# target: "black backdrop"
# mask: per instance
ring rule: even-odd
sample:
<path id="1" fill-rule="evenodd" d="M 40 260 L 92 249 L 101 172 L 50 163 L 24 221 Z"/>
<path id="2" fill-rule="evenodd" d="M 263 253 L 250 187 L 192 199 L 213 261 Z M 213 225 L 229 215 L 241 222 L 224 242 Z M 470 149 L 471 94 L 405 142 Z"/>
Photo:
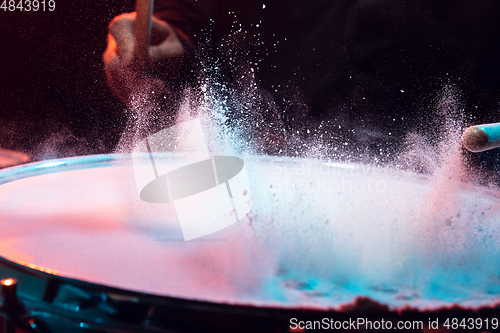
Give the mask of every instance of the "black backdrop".
<path id="1" fill-rule="evenodd" d="M 56 0 L 56 10 L 41 12 L 0 11 L 0 147 L 24 151 L 32 154 L 35 159 L 112 151 L 125 125 L 124 109 L 111 94 L 105 83 L 101 57 L 106 45 L 107 24 L 115 15 L 133 9 L 133 1 L 127 0 L 102 1 L 92 0 L 83 2 Z M 463 53 L 451 54 L 449 50 L 440 50 L 445 66 L 447 59 L 470 57 L 464 63 L 471 66 L 446 73 L 438 73 L 439 77 L 433 81 L 456 84 L 463 92 L 466 110 L 476 118 L 471 122 L 500 121 L 500 63 L 497 59 L 500 52 L 500 22 L 497 18 L 500 13 L 500 5 L 495 1 L 470 1 L 457 2 L 442 1 L 434 5 L 438 17 L 453 24 L 453 33 L 443 33 L 442 37 L 452 41 L 456 33 L 458 48 L 462 47 Z M 496 166 L 497 152 L 491 152 L 476 157 Z M 425 56 L 427 50 L 415 50 Z M 437 38 L 444 31 L 436 31 Z"/>
<path id="2" fill-rule="evenodd" d="M 24 151 L 32 154 L 35 159 L 93 153 L 107 152 L 112 150 L 124 126 L 123 108 L 113 97 L 106 87 L 101 58 L 106 45 L 107 24 L 116 14 L 133 9 L 132 1 L 76 1 L 56 0 L 56 11 L 23 12 L 19 11 L 12 12 L 0 10 L 0 147 Z"/>

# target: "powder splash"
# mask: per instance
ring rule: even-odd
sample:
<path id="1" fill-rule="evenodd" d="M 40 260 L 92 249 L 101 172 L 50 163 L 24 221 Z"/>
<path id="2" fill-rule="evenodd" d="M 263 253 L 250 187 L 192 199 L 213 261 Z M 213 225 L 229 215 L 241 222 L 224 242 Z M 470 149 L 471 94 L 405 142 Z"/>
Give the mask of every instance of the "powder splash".
<path id="1" fill-rule="evenodd" d="M 477 306 L 495 302 L 499 294 L 493 282 L 497 279 L 497 228 L 490 224 L 500 206 L 496 199 L 473 185 L 462 155 L 462 148 L 459 140 L 464 123 L 464 112 L 458 88 L 452 85 L 445 86 L 435 101 L 425 126 L 427 131 L 407 133 L 404 144 L 392 154 L 379 149 L 371 151 L 351 139 L 357 128 L 343 128 L 332 120 L 311 123 L 280 110 L 267 92 L 257 86 L 252 63 L 234 67 L 239 78 L 237 86 L 224 82 L 219 59 L 208 58 L 204 64 L 196 86 L 183 90 L 183 98 L 174 110 L 163 110 L 155 101 L 139 96 L 132 99 L 130 122 L 118 148 L 118 152 L 130 152 L 136 142 L 157 129 L 197 117 L 202 117 L 210 149 L 213 154 L 239 155 L 250 161 L 255 154 L 268 154 L 293 157 L 283 160 L 270 158 L 266 163 L 258 160 L 249 169 L 255 208 L 239 227 L 245 229 L 245 241 L 235 244 L 231 251 L 244 257 L 231 272 L 225 264 L 235 264 L 232 258 L 222 260 L 213 268 L 240 281 L 236 297 L 253 303 L 319 307 L 336 307 L 358 296 L 366 296 L 394 307 L 409 306 L 424 309 L 459 303 Z M 212 251 L 201 256 L 210 262 L 222 256 L 216 248 Z M 176 115 L 165 120 L 161 113 Z M 255 264 L 265 256 L 265 264 Z"/>

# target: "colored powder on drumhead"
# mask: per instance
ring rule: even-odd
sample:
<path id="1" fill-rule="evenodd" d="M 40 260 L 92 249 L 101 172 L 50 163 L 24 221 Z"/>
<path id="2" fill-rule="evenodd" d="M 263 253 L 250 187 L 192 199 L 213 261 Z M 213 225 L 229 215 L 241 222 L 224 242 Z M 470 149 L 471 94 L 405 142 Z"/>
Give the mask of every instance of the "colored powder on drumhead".
<path id="1" fill-rule="evenodd" d="M 343 176 L 337 181 L 316 175 L 310 179 L 311 168 L 304 167 L 290 174 L 279 172 L 276 181 L 264 175 L 255 176 L 273 184 L 274 198 L 265 193 L 267 189 L 253 190 L 254 196 L 262 196 L 270 201 L 255 209 L 251 217 L 257 237 L 266 239 L 276 249 L 277 280 L 270 282 L 268 292 L 287 299 L 277 284 L 296 291 L 305 297 L 335 297 L 339 300 L 356 294 L 365 295 L 379 300 L 384 299 L 393 305 L 400 302 L 390 298 L 397 296 L 401 301 L 415 298 L 414 304 L 431 307 L 451 301 L 477 301 L 475 293 L 480 294 L 485 290 L 469 288 L 472 283 L 488 289 L 496 275 L 493 267 L 483 265 L 484 256 L 479 253 L 491 245 L 488 240 L 484 242 L 476 230 L 483 230 L 487 219 L 481 220 L 487 210 L 498 211 L 498 204 L 486 208 L 481 199 L 468 202 L 467 187 L 469 176 L 463 160 L 460 136 L 463 126 L 463 111 L 457 87 L 445 86 L 435 105 L 436 131 L 428 136 L 410 134 L 411 145 L 404 148 L 391 165 L 373 165 L 358 173 L 360 178 Z M 331 206 L 341 211 L 332 211 L 319 195 L 322 179 L 327 184 L 326 191 L 330 200 L 336 191 L 344 205 L 331 201 Z M 395 179 L 391 179 L 391 169 L 411 170 L 412 173 L 394 173 Z M 370 189 L 370 183 L 375 184 L 392 193 L 378 193 L 376 185 Z M 316 154 L 322 150 L 315 145 L 307 147 Z M 377 175 L 374 170 L 383 167 L 388 172 Z M 299 159 L 297 165 L 310 163 Z M 332 296 L 332 290 L 336 290 L 337 296 Z M 496 232 L 490 229 L 489 237 Z M 419 174 L 426 179 L 419 179 Z M 266 222 L 262 227 L 259 222 Z M 340 238 L 350 235 L 347 239 Z"/>
<path id="2" fill-rule="evenodd" d="M 175 112 L 175 118 L 163 119 L 158 114 L 172 112 L 164 110 L 154 101 L 139 94 L 132 99 L 130 120 L 117 151 L 130 152 L 138 141 L 160 129 L 197 117 L 202 117 L 206 136 L 212 154 L 244 156 L 251 160 L 251 155 L 268 153 L 294 157 L 291 169 L 278 165 L 249 168 L 254 210 L 240 222 L 248 234 L 245 241 L 232 243 L 232 252 L 243 257 L 226 256 L 216 250 L 200 254 L 198 259 L 218 263 L 215 267 L 239 281 L 235 297 L 258 303 L 264 300 L 285 304 L 337 306 L 361 295 L 395 306 L 410 305 L 423 308 L 471 300 L 471 304 L 492 301 L 498 290 L 489 288 L 496 277 L 496 265 L 485 266 L 483 262 L 493 258 L 497 247 L 490 239 L 498 230 L 485 225 L 499 208 L 498 204 L 469 193 L 466 187 L 471 178 L 464 163 L 459 139 L 463 126 L 463 109 L 458 88 L 450 85 L 443 88 L 433 107 L 434 116 L 429 116 L 426 132 L 415 132 L 407 134 L 404 144 L 395 154 L 386 156 L 378 151 L 368 154 L 365 149 L 334 131 L 335 125 L 326 121 L 315 125 L 297 124 L 298 130 L 290 131 L 270 95 L 258 87 L 250 63 L 235 68 L 241 79 L 236 87 L 221 81 L 216 60 L 211 59 L 200 75 L 199 86 L 184 90 L 184 97 Z M 326 175 L 313 170 L 323 163 L 329 164 Z M 484 252 L 487 247 L 494 248 L 491 255 L 485 257 Z M 468 289 L 471 283 L 479 287 Z"/>
<path id="3" fill-rule="evenodd" d="M 480 293 L 487 300 L 493 282 L 497 277 L 496 268 L 484 263 L 492 256 L 481 254 L 486 247 L 498 248 L 490 238 L 496 233 L 496 226 L 486 226 L 493 213 L 498 211 L 500 204 L 485 205 L 480 202 L 484 199 L 465 199 L 467 191 L 466 183 L 468 176 L 462 158 L 462 148 L 459 140 L 463 124 L 461 106 L 456 88 L 445 87 L 436 105 L 437 127 L 434 144 L 430 144 L 432 138 L 414 135 L 410 136 L 414 148 L 406 147 L 399 160 L 405 159 L 404 169 L 423 168 L 426 172 L 425 181 L 419 180 L 416 174 L 399 174 L 395 180 L 379 179 L 395 193 L 368 193 L 367 180 L 362 173 L 357 181 L 349 183 L 347 178 L 340 180 L 341 185 L 352 184 L 355 192 L 356 183 L 360 185 L 357 198 L 342 207 L 332 201 L 332 205 L 350 213 L 336 212 L 340 218 L 335 221 L 327 220 L 328 212 L 322 222 L 314 210 L 316 195 L 310 202 L 311 208 L 300 216 L 290 214 L 291 219 L 297 220 L 315 218 L 319 225 L 308 225 L 308 229 L 296 229 L 300 233 L 294 241 L 294 246 L 285 248 L 281 256 L 290 270 L 287 274 L 292 278 L 295 288 L 327 293 L 328 287 L 320 285 L 325 282 L 337 284 L 343 292 L 352 291 L 380 300 L 380 293 L 392 294 L 401 299 L 415 299 L 432 307 L 432 301 L 476 302 Z M 359 225 L 346 227 L 355 236 L 347 241 L 334 237 L 325 225 L 330 223 L 346 223 Z M 306 190 L 303 195 L 296 193 L 296 200 L 309 201 Z M 374 227 L 367 226 L 364 220 L 368 220 Z M 489 211 L 490 218 L 481 218 Z M 420 188 L 413 182 L 422 182 Z M 490 232 L 482 234 L 487 227 Z M 368 231 L 359 230 L 366 227 Z"/>

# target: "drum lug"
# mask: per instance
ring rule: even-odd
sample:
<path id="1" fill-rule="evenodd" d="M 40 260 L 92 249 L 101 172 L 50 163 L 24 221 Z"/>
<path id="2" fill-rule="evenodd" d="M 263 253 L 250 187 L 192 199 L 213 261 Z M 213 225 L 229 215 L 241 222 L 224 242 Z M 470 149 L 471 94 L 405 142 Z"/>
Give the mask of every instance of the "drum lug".
<path id="1" fill-rule="evenodd" d="M 4 323 L 0 326 L 1 332 L 8 333 L 39 333 L 41 331 L 34 319 L 29 317 L 27 313 L 24 305 L 17 296 L 17 282 L 15 279 L 10 278 L 1 280 L 0 317 Z"/>
<path id="2" fill-rule="evenodd" d="M 69 284 L 64 284 L 59 286 L 59 289 L 54 299 L 53 303 L 74 311 L 81 311 L 96 307 L 103 311 L 109 315 L 115 315 L 118 311 L 108 299 L 106 295 L 101 293 L 91 293 Z"/>

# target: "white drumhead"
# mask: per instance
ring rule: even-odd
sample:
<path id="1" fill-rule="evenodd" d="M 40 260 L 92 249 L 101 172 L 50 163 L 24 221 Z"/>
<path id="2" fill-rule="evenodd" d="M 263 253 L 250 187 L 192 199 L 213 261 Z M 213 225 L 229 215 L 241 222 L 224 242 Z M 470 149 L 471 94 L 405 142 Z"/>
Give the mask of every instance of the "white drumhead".
<path id="1" fill-rule="evenodd" d="M 496 302 L 500 294 L 500 202 L 494 192 L 453 183 L 434 186 L 432 181 L 415 175 L 361 165 L 325 163 L 316 160 L 243 157 L 251 188 L 252 208 L 250 214 L 234 224 L 213 234 L 185 242 L 172 204 L 153 204 L 142 201 L 137 192 L 131 161 L 122 155 L 116 163 L 104 163 L 107 158 L 97 156 L 80 163 L 80 159 L 70 159 L 51 164 L 46 162 L 4 171 L 0 176 L 6 183 L 0 185 L 0 254 L 10 260 L 72 278 L 108 286 L 157 295 L 226 303 L 284 307 L 337 308 L 359 296 L 366 296 L 395 308 L 405 306 L 429 309 L 456 304 L 475 307 Z"/>

